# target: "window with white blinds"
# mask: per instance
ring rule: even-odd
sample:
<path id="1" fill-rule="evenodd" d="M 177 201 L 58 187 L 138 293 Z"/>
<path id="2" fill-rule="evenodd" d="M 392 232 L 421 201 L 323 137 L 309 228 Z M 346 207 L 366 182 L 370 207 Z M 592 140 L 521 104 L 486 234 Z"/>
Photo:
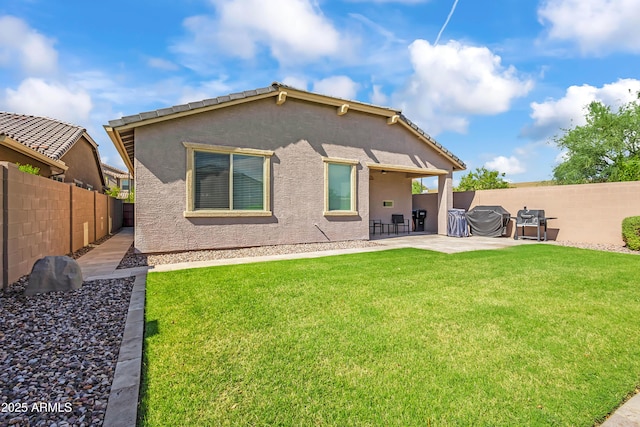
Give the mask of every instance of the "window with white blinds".
<path id="1" fill-rule="evenodd" d="M 270 215 L 269 202 L 269 175 L 270 157 L 273 153 L 265 150 L 243 149 L 237 149 L 190 143 L 184 143 L 188 150 L 187 193 L 187 209 L 184 216 L 203 216 Z"/>

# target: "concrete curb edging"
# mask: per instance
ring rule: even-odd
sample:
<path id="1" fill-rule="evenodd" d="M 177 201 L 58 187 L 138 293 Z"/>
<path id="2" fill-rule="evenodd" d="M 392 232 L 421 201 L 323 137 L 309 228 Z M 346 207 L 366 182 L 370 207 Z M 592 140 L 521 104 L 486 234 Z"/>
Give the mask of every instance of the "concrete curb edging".
<path id="1" fill-rule="evenodd" d="M 103 426 L 108 427 L 135 426 L 137 420 L 138 400 L 141 380 L 142 360 L 142 348 L 144 337 L 144 318 L 146 283 L 146 272 L 136 276 L 130 300 L 125 327 L 105 415 Z"/>

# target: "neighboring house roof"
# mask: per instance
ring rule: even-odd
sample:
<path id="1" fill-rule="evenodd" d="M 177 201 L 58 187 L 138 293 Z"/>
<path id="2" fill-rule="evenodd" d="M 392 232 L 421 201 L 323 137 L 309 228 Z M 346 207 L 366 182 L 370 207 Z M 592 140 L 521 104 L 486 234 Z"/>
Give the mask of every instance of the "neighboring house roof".
<path id="1" fill-rule="evenodd" d="M 61 159 L 83 135 L 91 145 L 99 168 L 101 163 L 97 146 L 95 142 L 82 127 L 61 121 L 49 118 L 0 111 L 0 142 L 26 155 L 67 171 L 68 167 Z M 100 178 L 104 186 L 104 177 L 100 173 Z"/>
<path id="2" fill-rule="evenodd" d="M 130 175 L 129 173 L 121 170 L 110 165 L 103 163 L 101 164 L 104 173 L 109 176 L 119 179 L 127 179 L 131 176 Z"/>
<path id="3" fill-rule="evenodd" d="M 436 141 L 400 112 L 401 111 L 366 103 L 323 95 L 294 88 L 274 81 L 271 86 L 266 87 L 175 106 L 123 117 L 119 119 L 109 121 L 104 127 L 129 169 L 133 172 L 134 146 L 134 129 L 141 126 L 180 117 L 270 97 L 276 98 L 276 104 L 285 103 L 287 97 L 304 100 L 337 107 L 339 116 L 351 109 L 385 117 L 389 124 L 400 123 L 416 134 L 421 140 L 431 146 L 454 164 L 454 170 L 463 170 L 467 167 L 460 159 Z"/>
<path id="4" fill-rule="evenodd" d="M 31 149 L 45 155 L 54 160 L 59 160 L 75 143 L 85 132 L 84 128 L 57 120 L 41 117 L 5 112 L 0 112 L 0 134 L 5 135 Z"/>

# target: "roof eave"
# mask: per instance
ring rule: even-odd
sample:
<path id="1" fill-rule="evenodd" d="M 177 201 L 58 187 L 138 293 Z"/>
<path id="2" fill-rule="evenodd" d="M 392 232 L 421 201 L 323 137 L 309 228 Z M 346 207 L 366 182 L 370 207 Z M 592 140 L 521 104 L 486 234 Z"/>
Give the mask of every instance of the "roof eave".
<path id="1" fill-rule="evenodd" d="M 106 132 L 116 148 L 127 168 L 133 177 L 134 174 L 133 159 L 129 158 L 126 150 L 117 130 L 109 126 L 104 126 Z"/>
<path id="2" fill-rule="evenodd" d="M 53 159 L 20 143 L 9 137 L 0 133 L 0 145 L 3 145 L 26 156 L 30 157 L 42 163 L 67 171 L 69 167 L 62 161 Z"/>

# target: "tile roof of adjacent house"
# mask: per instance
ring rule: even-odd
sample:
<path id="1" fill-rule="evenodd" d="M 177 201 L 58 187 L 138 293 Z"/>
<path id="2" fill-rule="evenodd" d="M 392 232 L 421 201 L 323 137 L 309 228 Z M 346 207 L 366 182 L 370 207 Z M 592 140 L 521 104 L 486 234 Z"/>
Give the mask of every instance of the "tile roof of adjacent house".
<path id="1" fill-rule="evenodd" d="M 224 106 L 227 104 L 231 105 L 272 96 L 279 96 L 283 91 L 286 98 L 288 89 L 292 95 L 306 95 L 318 102 L 336 106 L 345 105 L 350 108 L 386 116 L 391 120 L 399 120 L 457 165 L 459 170 L 463 170 L 467 167 L 462 160 L 440 144 L 398 110 L 367 103 L 323 95 L 298 89 L 275 81 L 269 86 L 262 88 L 240 92 L 199 101 L 122 117 L 118 119 L 109 121 L 105 128 L 128 167 L 132 169 L 133 163 L 134 143 L 133 128 L 147 124 L 169 119 L 173 117 L 197 113 Z"/>
<path id="2" fill-rule="evenodd" d="M 104 173 L 115 178 L 123 179 L 127 179 L 130 177 L 129 173 L 104 163 L 101 164 Z"/>
<path id="3" fill-rule="evenodd" d="M 21 144 L 54 160 L 59 160 L 75 143 L 85 132 L 84 128 L 57 120 L 43 117 L 4 112 L 0 112 L 0 135 L 4 135 Z"/>

